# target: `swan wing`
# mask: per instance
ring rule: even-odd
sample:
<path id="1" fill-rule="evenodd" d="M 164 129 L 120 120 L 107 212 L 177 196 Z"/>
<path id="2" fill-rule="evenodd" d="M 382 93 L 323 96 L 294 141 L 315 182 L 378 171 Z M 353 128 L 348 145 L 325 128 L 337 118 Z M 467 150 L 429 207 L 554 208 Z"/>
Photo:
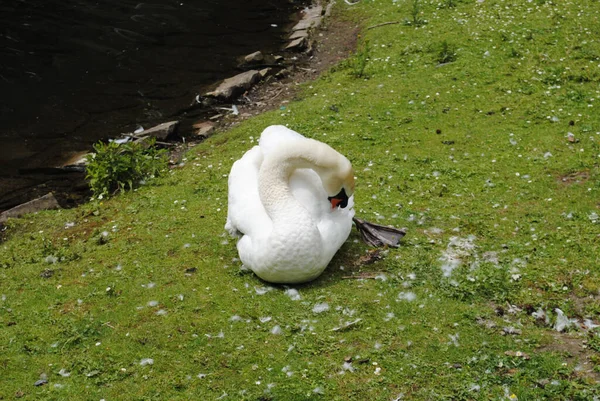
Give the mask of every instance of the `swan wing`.
<path id="1" fill-rule="evenodd" d="M 258 191 L 258 173 L 263 160 L 263 155 L 259 146 L 255 146 L 244 154 L 242 158 L 236 161 L 232 167 L 228 180 L 228 211 L 227 222 L 225 228 L 233 235 L 247 235 L 251 237 L 257 237 L 271 230 L 272 223 L 265 210 L 260 199 Z"/>

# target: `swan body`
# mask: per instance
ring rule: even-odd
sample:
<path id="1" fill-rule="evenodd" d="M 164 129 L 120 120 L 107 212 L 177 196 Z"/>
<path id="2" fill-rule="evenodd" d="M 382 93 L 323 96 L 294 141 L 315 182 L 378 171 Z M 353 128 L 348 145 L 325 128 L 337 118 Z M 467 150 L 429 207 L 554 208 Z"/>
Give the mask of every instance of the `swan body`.
<path id="1" fill-rule="evenodd" d="M 312 280 L 319 276 L 348 237 L 352 227 L 353 209 L 354 174 L 350 162 L 342 155 L 324 143 L 303 136 L 283 126 L 270 126 L 263 131 L 258 145 L 246 152 L 243 157 L 235 162 L 229 175 L 228 214 L 225 228 L 232 234 L 240 237 L 237 247 L 242 264 L 251 269 L 263 280 L 275 283 L 299 283 Z M 342 203 L 338 204 L 340 193 L 345 197 Z"/>

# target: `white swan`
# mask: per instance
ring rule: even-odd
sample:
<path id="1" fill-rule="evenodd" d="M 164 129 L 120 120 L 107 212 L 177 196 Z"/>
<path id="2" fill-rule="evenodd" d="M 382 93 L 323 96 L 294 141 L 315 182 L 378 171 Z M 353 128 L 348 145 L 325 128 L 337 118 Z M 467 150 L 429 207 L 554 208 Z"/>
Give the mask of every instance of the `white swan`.
<path id="1" fill-rule="evenodd" d="M 354 176 L 351 163 L 343 156 L 326 144 L 303 136 L 283 126 L 270 126 L 263 131 L 258 146 L 255 146 L 233 165 L 229 176 L 228 215 L 225 228 L 233 235 L 241 236 L 237 244 L 239 255 L 243 264 L 251 269 L 263 280 L 275 283 L 299 283 L 312 280 L 319 276 L 348 237 L 352 227 L 353 209 Z"/>

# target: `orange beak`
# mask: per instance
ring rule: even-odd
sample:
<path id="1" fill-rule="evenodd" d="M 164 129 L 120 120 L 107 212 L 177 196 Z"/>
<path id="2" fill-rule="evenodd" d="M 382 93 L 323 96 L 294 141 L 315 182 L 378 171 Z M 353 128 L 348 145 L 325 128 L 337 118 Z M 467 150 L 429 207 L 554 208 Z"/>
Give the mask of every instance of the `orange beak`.
<path id="1" fill-rule="evenodd" d="M 327 197 L 331 204 L 333 210 L 334 209 L 339 206 L 339 207 L 344 208 L 348 205 L 348 197 L 345 191 L 346 190 L 342 188 L 342 189 L 336 196 Z"/>
<path id="2" fill-rule="evenodd" d="M 335 198 L 331 198 L 330 201 L 332 210 L 333 209 L 335 209 L 342 201 L 342 199 Z"/>

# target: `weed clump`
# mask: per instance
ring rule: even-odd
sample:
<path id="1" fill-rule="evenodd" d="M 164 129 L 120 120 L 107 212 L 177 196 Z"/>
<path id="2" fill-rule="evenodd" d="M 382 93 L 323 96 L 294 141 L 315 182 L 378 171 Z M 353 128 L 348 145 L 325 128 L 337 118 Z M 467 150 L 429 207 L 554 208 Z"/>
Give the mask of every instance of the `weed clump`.
<path id="1" fill-rule="evenodd" d="M 457 57 L 457 49 L 455 45 L 449 44 L 445 39 L 439 46 L 438 51 L 436 56 L 436 60 L 438 64 L 444 64 L 456 61 Z"/>
<path id="2" fill-rule="evenodd" d="M 94 145 L 95 153 L 88 157 L 88 162 L 86 178 L 94 196 L 104 196 L 119 191 L 131 190 L 143 180 L 157 176 L 166 169 L 168 160 L 165 149 L 156 149 L 153 139 L 146 144 L 133 142 L 122 144 L 114 142 L 104 143 L 100 142 Z"/>
<path id="3" fill-rule="evenodd" d="M 405 19 L 404 24 L 408 26 L 412 26 L 419 27 L 425 25 L 427 22 L 420 17 L 421 13 L 421 7 L 420 0 L 413 0 L 412 2 L 411 15 L 411 19 Z"/>
<path id="4" fill-rule="evenodd" d="M 365 69 L 370 58 L 370 45 L 368 41 L 365 41 L 361 47 L 357 51 L 355 56 L 350 63 L 351 71 L 351 75 L 356 78 L 366 78 Z"/>

